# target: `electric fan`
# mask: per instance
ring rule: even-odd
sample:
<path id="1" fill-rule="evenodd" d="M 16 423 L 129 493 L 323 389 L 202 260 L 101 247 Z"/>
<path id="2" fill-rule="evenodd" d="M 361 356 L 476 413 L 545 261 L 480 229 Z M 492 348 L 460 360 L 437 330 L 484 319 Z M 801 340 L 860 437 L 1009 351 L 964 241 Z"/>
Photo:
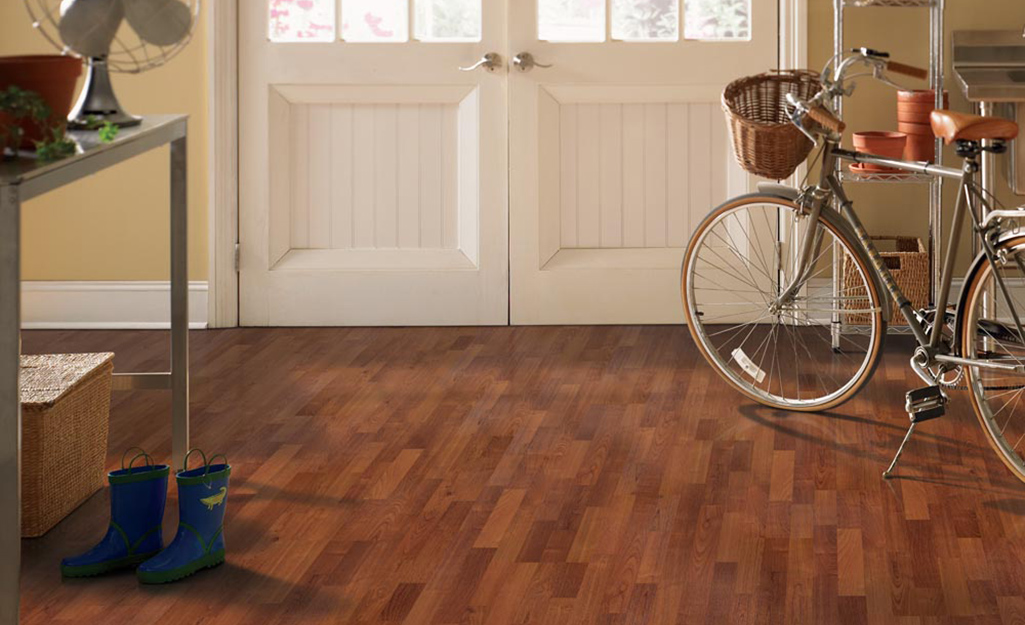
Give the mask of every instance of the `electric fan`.
<path id="1" fill-rule="evenodd" d="M 82 129 L 96 122 L 110 122 L 119 126 L 137 125 L 142 120 L 123 111 L 114 92 L 110 72 L 139 73 L 161 66 L 182 51 L 191 39 L 199 16 L 200 0 L 24 0 L 35 28 L 64 54 L 76 54 L 87 63 L 86 81 L 77 103 L 69 116 L 69 126 Z"/>

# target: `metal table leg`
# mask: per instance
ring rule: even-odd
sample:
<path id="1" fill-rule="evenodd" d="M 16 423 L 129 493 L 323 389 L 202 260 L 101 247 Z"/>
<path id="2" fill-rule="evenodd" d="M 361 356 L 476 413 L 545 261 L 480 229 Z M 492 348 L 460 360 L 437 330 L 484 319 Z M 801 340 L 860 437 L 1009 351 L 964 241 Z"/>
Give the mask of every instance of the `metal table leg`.
<path id="1" fill-rule="evenodd" d="M 20 190 L 16 185 L 0 186 L 0 625 L 15 625 L 19 617 L 20 542 L 20 519 L 21 515 L 20 482 L 21 419 L 19 390 L 20 330 Z"/>
<path id="2" fill-rule="evenodd" d="M 189 319 L 188 315 L 187 198 L 187 139 L 183 137 L 172 142 L 170 149 L 170 165 L 171 187 L 170 191 L 171 237 L 171 387 L 172 399 L 172 461 L 174 467 L 180 467 L 189 448 L 189 402 L 188 341 Z"/>

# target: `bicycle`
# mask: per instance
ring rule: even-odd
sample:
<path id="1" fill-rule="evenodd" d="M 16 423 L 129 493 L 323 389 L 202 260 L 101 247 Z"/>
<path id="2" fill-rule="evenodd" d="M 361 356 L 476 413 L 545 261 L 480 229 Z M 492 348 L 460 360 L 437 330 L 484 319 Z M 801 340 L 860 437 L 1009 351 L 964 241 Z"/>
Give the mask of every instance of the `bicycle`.
<path id="1" fill-rule="evenodd" d="M 1018 479 L 1025 480 L 1025 419 L 1013 417 L 1025 409 L 1025 304 L 1025 232 L 1018 229 L 1025 207 L 1007 210 L 978 186 L 979 156 L 985 151 L 1001 153 L 1018 132 L 1014 122 L 938 110 L 932 113 L 933 130 L 964 159 L 962 169 L 850 151 L 839 147 L 845 125 L 833 111 L 833 101 L 852 93 L 854 79 L 868 75 L 893 85 L 886 72 L 918 76 L 923 70 L 892 62 L 887 54 L 862 48 L 828 62 L 820 77 L 821 90 L 806 102 L 788 93 L 788 118 L 820 148 L 818 181 L 798 189 L 762 183 L 758 192 L 733 198 L 713 210 L 696 229 L 683 258 L 681 289 L 689 331 L 705 359 L 726 381 L 750 399 L 780 410 L 817 411 L 833 408 L 852 398 L 870 379 L 878 363 L 891 314 L 891 297 L 917 343 L 910 365 L 927 386 L 907 393 L 905 407 L 910 417 L 910 427 L 883 477 L 890 477 L 917 424 L 943 415 L 952 389 L 966 386 L 975 412 L 993 448 Z M 847 162 L 958 180 L 960 185 L 934 306 L 916 310 L 898 286 L 844 190 L 838 165 Z M 964 276 L 962 291 L 953 306 L 949 306 L 959 238 L 965 221 L 969 222 L 981 249 Z M 850 69 L 866 65 L 872 72 L 848 76 Z"/>

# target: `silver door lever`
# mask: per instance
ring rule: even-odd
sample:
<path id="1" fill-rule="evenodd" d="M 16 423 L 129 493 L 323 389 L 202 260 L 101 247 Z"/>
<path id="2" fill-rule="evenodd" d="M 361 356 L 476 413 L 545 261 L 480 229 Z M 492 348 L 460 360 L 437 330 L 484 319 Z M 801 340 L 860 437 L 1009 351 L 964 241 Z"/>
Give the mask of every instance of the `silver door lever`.
<path id="1" fill-rule="evenodd" d="M 548 68 L 552 67 L 552 64 L 544 64 L 536 62 L 536 61 L 532 54 L 528 52 L 522 52 L 513 57 L 512 64 L 521 72 L 525 72 L 529 71 L 535 67 L 544 68 Z"/>
<path id="2" fill-rule="evenodd" d="M 493 52 L 489 52 L 482 57 L 478 62 L 468 67 L 458 67 L 462 71 L 473 71 L 482 67 L 489 72 L 495 72 L 503 67 L 503 60 L 500 54 Z"/>

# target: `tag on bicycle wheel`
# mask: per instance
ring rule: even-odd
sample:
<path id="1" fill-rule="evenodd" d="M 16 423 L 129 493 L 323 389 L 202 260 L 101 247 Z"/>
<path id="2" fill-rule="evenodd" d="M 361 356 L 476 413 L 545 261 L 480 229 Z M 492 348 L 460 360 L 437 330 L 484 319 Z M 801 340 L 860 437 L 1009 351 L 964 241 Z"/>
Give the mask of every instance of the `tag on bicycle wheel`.
<path id="1" fill-rule="evenodd" d="M 758 367 L 746 354 L 740 347 L 733 350 L 732 355 L 733 359 L 739 364 L 744 371 L 759 383 L 763 382 L 766 376 L 765 372 Z"/>

